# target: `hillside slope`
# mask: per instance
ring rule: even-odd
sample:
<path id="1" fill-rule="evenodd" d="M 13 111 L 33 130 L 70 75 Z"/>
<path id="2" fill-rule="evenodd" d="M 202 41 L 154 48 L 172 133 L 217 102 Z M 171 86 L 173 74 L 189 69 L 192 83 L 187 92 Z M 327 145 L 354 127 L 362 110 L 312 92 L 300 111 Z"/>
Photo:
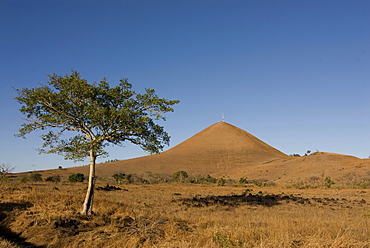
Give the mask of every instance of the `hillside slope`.
<path id="1" fill-rule="evenodd" d="M 314 177 L 322 179 L 330 176 L 333 179 L 342 181 L 351 180 L 362 180 L 370 178 L 370 159 L 361 159 L 353 156 L 323 152 L 318 152 L 311 155 L 302 157 L 295 157 L 291 159 L 283 161 L 274 161 L 270 163 L 262 163 L 251 167 L 237 168 L 227 171 L 227 176 L 231 178 L 237 179 L 242 177 L 252 179 L 264 179 L 274 181 L 286 182 L 314 178 Z M 221 173 L 214 173 L 214 176 L 219 177 L 226 176 Z"/>
<path id="2" fill-rule="evenodd" d="M 169 150 L 162 153 L 138 158 L 97 165 L 97 176 L 105 176 L 120 172 L 127 173 L 138 173 L 146 171 L 166 173 L 171 174 L 182 169 L 192 175 L 199 174 L 205 175 L 220 172 L 225 172 L 231 169 L 242 167 L 250 166 L 270 161 L 290 159 L 290 157 L 274 148 L 245 131 L 230 124 L 223 122 L 219 122 L 212 125 Z M 72 168 L 69 170 L 87 170 L 88 168 Z"/>

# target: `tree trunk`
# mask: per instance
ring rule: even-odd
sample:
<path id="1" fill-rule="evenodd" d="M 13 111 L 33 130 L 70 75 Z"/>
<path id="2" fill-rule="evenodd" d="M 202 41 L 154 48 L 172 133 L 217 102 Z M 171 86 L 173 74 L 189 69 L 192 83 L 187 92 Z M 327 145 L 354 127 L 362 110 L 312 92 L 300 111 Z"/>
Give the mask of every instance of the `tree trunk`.
<path id="1" fill-rule="evenodd" d="M 90 169 L 89 176 L 88 187 L 84 203 L 83 204 L 83 209 L 80 214 L 89 215 L 93 214 L 92 208 L 93 206 L 94 189 L 95 183 L 95 166 L 96 156 L 93 150 L 90 150 Z"/>

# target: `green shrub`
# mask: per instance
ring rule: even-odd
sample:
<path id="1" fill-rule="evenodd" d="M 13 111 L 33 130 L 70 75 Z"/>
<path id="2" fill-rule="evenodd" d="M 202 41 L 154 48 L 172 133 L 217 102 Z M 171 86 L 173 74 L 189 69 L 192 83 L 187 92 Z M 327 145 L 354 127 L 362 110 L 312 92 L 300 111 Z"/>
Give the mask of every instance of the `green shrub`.
<path id="1" fill-rule="evenodd" d="M 28 181 L 33 182 L 38 182 L 43 181 L 42 176 L 41 174 L 32 172 L 28 175 L 27 179 Z"/>
<path id="2" fill-rule="evenodd" d="M 226 183 L 226 179 L 222 178 L 220 178 L 219 180 L 218 178 L 217 184 L 218 182 L 218 186 L 224 186 Z"/>
<path id="3" fill-rule="evenodd" d="M 330 177 L 326 177 L 324 181 L 324 183 L 325 187 L 329 188 L 334 184 L 336 183 L 332 180 L 331 179 Z"/>
<path id="4" fill-rule="evenodd" d="M 71 174 L 68 179 L 68 182 L 83 182 L 85 178 L 85 176 L 81 173 L 74 173 L 76 174 Z"/>
<path id="5" fill-rule="evenodd" d="M 132 174 L 116 173 L 117 174 L 113 174 L 112 176 L 116 181 L 116 182 L 120 184 L 125 183 L 127 184 L 132 183 Z"/>
<path id="6" fill-rule="evenodd" d="M 169 175 L 164 173 L 153 172 L 147 171 L 142 173 L 138 176 L 139 182 L 141 179 L 141 183 L 146 184 L 153 184 L 170 182 L 174 179 Z"/>
<path id="7" fill-rule="evenodd" d="M 235 241 L 231 239 L 228 235 L 223 235 L 220 233 L 216 231 L 213 236 L 213 240 L 214 239 L 216 243 L 218 243 L 221 248 L 232 248 L 232 247 L 236 248 L 240 248 L 244 247 L 244 244 L 241 242 L 237 240 Z"/>
<path id="8" fill-rule="evenodd" d="M 211 183 L 216 183 L 217 181 L 217 179 L 213 177 L 212 177 L 209 175 L 207 175 L 206 182 Z"/>
<path id="9" fill-rule="evenodd" d="M 123 180 L 127 179 L 126 178 L 126 174 L 122 173 L 115 173 L 117 174 L 113 174 L 112 176 L 116 181 L 117 183 L 121 184 Z"/>
<path id="10" fill-rule="evenodd" d="M 179 171 L 175 173 L 171 176 L 173 176 L 174 180 L 183 182 L 184 181 L 188 178 L 188 176 L 187 172 L 183 171 Z"/>
<path id="11" fill-rule="evenodd" d="M 54 182 L 56 183 L 61 181 L 61 176 L 59 175 L 52 175 L 54 176 L 50 176 L 45 179 L 46 182 Z"/>
<path id="12" fill-rule="evenodd" d="M 246 178 L 240 178 L 239 181 L 240 184 L 247 184 L 248 182 Z"/>
<path id="13" fill-rule="evenodd" d="M 366 189 L 369 188 L 370 184 L 370 181 L 363 181 L 358 183 L 358 187 L 362 189 Z"/>
<path id="14" fill-rule="evenodd" d="M 27 177 L 22 177 L 18 179 L 20 180 L 19 181 L 22 183 L 26 183 L 28 181 Z"/>
<path id="15" fill-rule="evenodd" d="M 196 184 L 202 184 L 217 183 L 217 179 L 212 177 L 209 175 L 206 176 L 202 175 L 196 175 L 189 177 L 187 180 L 188 182 Z"/>

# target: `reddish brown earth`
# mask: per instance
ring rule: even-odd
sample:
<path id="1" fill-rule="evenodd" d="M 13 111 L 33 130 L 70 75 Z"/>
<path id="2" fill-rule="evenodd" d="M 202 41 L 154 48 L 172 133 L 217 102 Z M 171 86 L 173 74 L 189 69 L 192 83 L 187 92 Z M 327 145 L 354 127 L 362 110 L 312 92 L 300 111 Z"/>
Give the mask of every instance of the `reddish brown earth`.
<path id="1" fill-rule="evenodd" d="M 115 173 L 139 173 L 147 171 L 171 174 L 181 170 L 185 171 L 190 175 L 210 175 L 214 177 L 228 177 L 234 179 L 244 178 L 253 179 L 264 179 L 272 181 L 286 181 L 314 177 L 324 178 L 329 176 L 336 180 L 355 175 L 359 178 L 370 178 L 370 159 L 361 159 L 351 156 L 331 153 L 319 152 L 309 156 L 299 157 L 290 157 L 243 130 L 225 122 L 217 122 L 176 146 L 162 153 L 138 158 L 107 163 L 97 165 L 96 172 L 98 177 L 110 177 Z M 63 169 L 63 174 L 80 173 L 88 174 L 88 166 Z M 61 172 L 60 170 L 49 170 L 46 174 L 55 174 L 56 171 Z"/>

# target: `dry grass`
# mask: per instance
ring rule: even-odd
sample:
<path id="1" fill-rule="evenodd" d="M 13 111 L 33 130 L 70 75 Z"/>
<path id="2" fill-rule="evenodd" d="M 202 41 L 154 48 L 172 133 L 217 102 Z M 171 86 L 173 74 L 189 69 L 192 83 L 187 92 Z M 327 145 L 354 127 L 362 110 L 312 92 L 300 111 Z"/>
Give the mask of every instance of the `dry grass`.
<path id="1" fill-rule="evenodd" d="M 0 188 L 0 223 L 3 230 L 8 230 L 9 236 L 2 234 L 6 240 L 0 240 L 0 247 L 17 247 L 3 244 L 9 241 L 22 247 L 32 244 L 37 247 L 182 247 L 297 247 L 370 247 L 370 216 L 368 216 L 370 205 L 370 190 L 341 189 L 308 189 L 302 190 L 273 187 L 269 188 L 259 188 L 255 186 L 251 192 L 246 192 L 247 187 L 181 184 L 133 185 L 123 186 L 127 190 L 109 191 L 96 191 L 94 210 L 96 214 L 90 218 L 79 214 L 85 190 L 86 184 L 57 184 L 40 183 L 38 184 L 23 184 L 16 186 L 8 186 Z"/>

